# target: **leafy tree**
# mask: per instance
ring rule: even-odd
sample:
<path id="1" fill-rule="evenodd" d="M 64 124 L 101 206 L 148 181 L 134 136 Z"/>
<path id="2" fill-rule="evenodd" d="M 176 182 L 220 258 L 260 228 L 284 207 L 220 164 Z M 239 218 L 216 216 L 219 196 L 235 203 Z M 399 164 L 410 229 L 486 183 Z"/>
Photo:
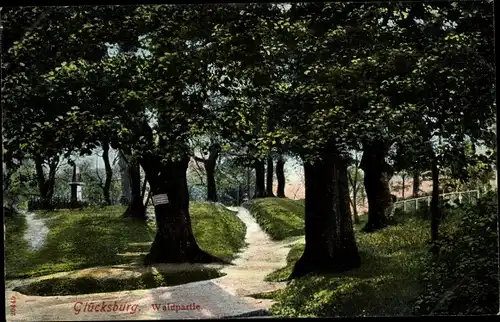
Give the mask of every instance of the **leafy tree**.
<path id="1" fill-rule="evenodd" d="M 359 197 L 363 192 L 363 187 L 361 183 L 363 179 L 363 174 L 359 168 L 359 156 L 355 151 L 355 156 L 353 162 L 354 164 L 348 168 L 348 173 L 349 185 L 352 196 L 350 199 L 350 204 L 352 208 L 354 221 L 355 225 L 360 223 L 357 209 Z"/>

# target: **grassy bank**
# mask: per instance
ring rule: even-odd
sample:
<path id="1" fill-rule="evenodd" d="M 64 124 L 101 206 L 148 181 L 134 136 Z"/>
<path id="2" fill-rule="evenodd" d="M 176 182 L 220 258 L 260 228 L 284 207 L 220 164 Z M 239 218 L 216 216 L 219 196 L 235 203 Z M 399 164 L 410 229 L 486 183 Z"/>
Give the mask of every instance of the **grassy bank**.
<path id="1" fill-rule="evenodd" d="M 443 237 L 442 250 L 439 256 L 434 257 L 429 253 L 430 223 L 417 215 L 407 214 L 397 219 L 401 224 L 370 234 L 360 233 L 363 222 L 355 227 L 358 246 L 362 262 L 361 267 L 341 274 L 334 274 L 327 276 L 310 276 L 292 281 L 284 290 L 258 296 L 262 298 L 273 298 L 277 302 L 271 309 L 274 315 L 291 317 L 362 316 L 372 316 L 444 314 L 495 314 L 498 310 L 498 287 L 497 252 L 494 242 L 496 238 L 496 204 L 490 199 L 480 205 L 445 211 L 445 218 L 441 225 L 440 231 Z M 294 264 L 302 254 L 305 245 L 299 244 L 293 247 L 289 253 L 286 267 L 270 274 L 267 279 L 277 281 L 289 276 Z"/>
<path id="2" fill-rule="evenodd" d="M 158 272 L 141 274 L 141 276 L 121 279 L 115 278 L 99 279 L 90 277 L 70 278 L 58 278 L 41 281 L 25 286 L 15 288 L 14 290 L 27 295 L 46 296 L 59 296 L 96 293 L 115 292 L 125 290 L 147 289 L 159 287 L 172 286 L 220 277 L 222 274 L 215 269 L 202 269 L 198 270 L 170 273 L 160 273 Z"/>
<path id="3" fill-rule="evenodd" d="M 301 200 L 293 200 L 285 198 L 263 198 L 259 199 L 255 199 L 244 205 L 251 213 L 255 218 L 257 222 L 263 230 L 267 232 L 273 240 L 282 240 L 291 237 L 304 235 L 304 202 Z"/>
<path id="4" fill-rule="evenodd" d="M 140 260 L 143 254 L 147 253 L 155 235 L 155 228 L 150 224 L 136 222 L 130 219 L 121 217 L 125 207 L 114 206 L 103 208 L 89 208 L 81 210 L 62 210 L 38 213 L 37 216 L 46 219 L 46 224 L 50 230 L 44 245 L 40 250 L 31 251 L 22 237 L 27 226 L 23 216 L 6 222 L 6 271 L 7 279 L 39 276 L 59 272 L 91 267 L 128 263 Z M 203 249 L 217 256 L 231 258 L 244 244 L 245 226 L 232 212 L 223 207 L 204 202 L 191 202 L 191 211 L 194 234 Z"/>

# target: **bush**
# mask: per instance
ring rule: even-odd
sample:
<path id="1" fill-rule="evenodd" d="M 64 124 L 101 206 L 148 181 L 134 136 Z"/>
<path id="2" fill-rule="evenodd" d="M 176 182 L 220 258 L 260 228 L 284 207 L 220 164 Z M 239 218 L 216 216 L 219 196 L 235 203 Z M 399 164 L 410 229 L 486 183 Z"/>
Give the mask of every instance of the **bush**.
<path id="1" fill-rule="evenodd" d="M 423 292 L 415 303 L 414 314 L 428 315 L 443 314 L 463 315 L 494 314 L 498 312 L 498 268 L 497 193 L 490 193 L 478 201 L 477 205 L 465 205 L 462 209 L 452 210 L 460 214 L 453 231 L 443 234 L 440 243 L 440 252 L 438 256 L 430 259 L 422 278 Z"/>

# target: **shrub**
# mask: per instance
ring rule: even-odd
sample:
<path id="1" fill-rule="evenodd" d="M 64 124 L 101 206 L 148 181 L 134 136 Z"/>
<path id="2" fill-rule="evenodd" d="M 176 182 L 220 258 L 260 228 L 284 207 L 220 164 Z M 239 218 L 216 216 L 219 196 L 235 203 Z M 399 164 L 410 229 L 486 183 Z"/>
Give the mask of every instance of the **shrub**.
<path id="1" fill-rule="evenodd" d="M 478 201 L 477 205 L 467 205 L 453 211 L 460 214 L 454 230 L 446 234 L 442 233 L 439 255 L 429 260 L 422 278 L 423 292 L 415 303 L 414 314 L 432 315 L 437 314 L 470 315 L 498 313 L 498 252 L 497 243 L 498 239 L 497 224 L 497 193 L 490 193 Z"/>

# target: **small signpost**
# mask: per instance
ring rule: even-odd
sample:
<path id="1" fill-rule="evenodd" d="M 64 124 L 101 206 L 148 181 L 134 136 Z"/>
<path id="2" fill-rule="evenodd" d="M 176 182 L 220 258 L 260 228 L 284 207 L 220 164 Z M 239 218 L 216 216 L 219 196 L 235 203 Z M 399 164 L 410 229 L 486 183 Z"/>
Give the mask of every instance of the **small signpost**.
<path id="1" fill-rule="evenodd" d="M 167 194 L 160 194 L 156 195 L 153 195 L 152 197 L 153 205 L 155 205 L 168 204 L 169 202 Z"/>

